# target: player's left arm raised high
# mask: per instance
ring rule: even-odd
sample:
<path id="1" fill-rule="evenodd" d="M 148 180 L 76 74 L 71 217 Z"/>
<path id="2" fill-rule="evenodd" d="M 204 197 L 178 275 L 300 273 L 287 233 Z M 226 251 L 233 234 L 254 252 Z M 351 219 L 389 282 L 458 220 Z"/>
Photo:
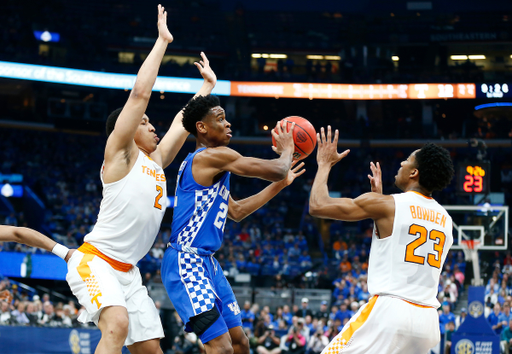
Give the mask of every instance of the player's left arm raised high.
<path id="1" fill-rule="evenodd" d="M 183 108 L 176 115 L 169 129 L 158 146 L 157 149 L 151 156 L 156 161 L 161 161 L 161 165 L 164 169 L 172 162 L 185 141 L 189 134 L 184 128 L 182 123 L 183 115 Z M 204 80 L 203 85 L 194 97 L 199 96 L 197 95 L 205 96 L 211 93 L 215 86 L 217 81 L 217 78 L 210 66 L 209 61 L 204 52 L 200 53 L 202 60 L 194 63 L 198 69 Z"/>
<path id="2" fill-rule="evenodd" d="M 354 199 L 348 198 L 334 198 L 330 197 L 327 185 L 328 178 L 331 168 L 338 162 L 348 155 L 351 150 L 346 150 L 342 153 L 337 153 L 338 134 L 338 130 L 335 131 L 334 140 L 332 139 L 330 126 L 328 126 L 327 138 L 323 127 L 317 135 L 318 148 L 317 153 L 318 170 L 311 190 L 309 210 L 311 215 L 316 217 L 334 219 L 348 221 L 357 221 L 370 218 L 375 220 L 393 215 L 394 211 L 394 204 L 393 197 L 374 192 L 366 193 Z M 374 188 L 377 181 L 370 178 L 372 185 L 372 190 L 382 191 L 381 185 Z M 374 174 L 378 172 L 380 180 L 380 165 L 378 169 L 371 169 Z"/>
<path id="3" fill-rule="evenodd" d="M 53 252 L 56 246 L 62 249 L 66 248 L 55 241 L 40 233 L 36 231 L 29 228 L 1 225 L 0 228 L 0 241 L 5 242 L 15 242 L 38 248 L 45 249 L 46 251 Z M 66 254 L 63 254 L 64 257 L 61 257 L 67 262 L 75 250 L 71 249 L 73 250 L 68 250 Z"/>
<path id="4" fill-rule="evenodd" d="M 235 201 L 231 196 L 229 200 L 228 213 L 229 218 L 237 222 L 239 222 L 260 208 L 275 196 L 283 189 L 288 186 L 298 177 L 303 174 L 306 170 L 301 168 L 304 166 L 304 162 L 297 164 L 296 162 L 290 169 L 286 178 L 281 181 L 272 183 L 260 192 L 247 198 Z"/>

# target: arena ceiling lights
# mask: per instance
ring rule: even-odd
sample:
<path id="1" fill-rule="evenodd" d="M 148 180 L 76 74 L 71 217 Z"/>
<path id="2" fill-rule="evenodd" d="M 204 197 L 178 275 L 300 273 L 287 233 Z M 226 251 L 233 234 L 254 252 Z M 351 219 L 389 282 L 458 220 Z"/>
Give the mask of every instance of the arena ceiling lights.
<path id="1" fill-rule="evenodd" d="M 486 59 L 486 56 L 484 55 L 452 55 L 451 54 L 450 59 L 455 61 L 458 60 L 481 60 Z"/>
<path id="2" fill-rule="evenodd" d="M 278 54 L 272 53 L 274 54 L 262 53 L 254 53 L 250 56 L 253 58 L 262 58 L 281 59 L 286 59 L 288 56 L 285 54 Z"/>

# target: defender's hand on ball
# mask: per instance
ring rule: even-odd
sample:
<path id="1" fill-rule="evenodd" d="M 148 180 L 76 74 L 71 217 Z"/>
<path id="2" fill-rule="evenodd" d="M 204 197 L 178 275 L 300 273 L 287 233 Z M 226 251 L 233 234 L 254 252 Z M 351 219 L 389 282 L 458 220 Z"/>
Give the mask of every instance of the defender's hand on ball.
<path id="1" fill-rule="evenodd" d="M 277 146 L 272 146 L 273 151 L 280 155 L 285 151 L 292 151 L 293 153 L 295 147 L 293 137 L 293 130 L 295 126 L 295 123 L 292 123 L 290 128 L 288 131 L 284 131 L 287 129 L 283 129 L 282 120 L 277 123 L 275 130 L 274 128 L 271 133 L 275 140 Z M 284 126 L 287 126 L 286 122 Z"/>
<path id="2" fill-rule="evenodd" d="M 375 165 L 373 162 L 370 162 L 370 167 L 372 174 L 372 175 L 368 174 L 368 177 L 370 181 L 371 187 L 371 191 L 376 193 L 383 194 L 382 178 L 381 168 L 379 162 L 378 161 Z"/>
<path id="3" fill-rule="evenodd" d="M 169 30 L 168 31 L 167 22 L 167 12 L 166 12 L 164 7 L 159 4 L 158 7 L 158 20 L 157 24 L 159 33 L 159 37 L 168 42 L 169 43 L 173 42 L 173 37 Z"/>
<path id="4" fill-rule="evenodd" d="M 323 127 L 321 128 L 321 132 L 317 134 L 318 149 L 317 150 L 317 162 L 319 166 L 324 165 L 333 166 L 342 159 L 347 156 L 350 150 L 348 149 L 341 153 L 337 153 L 337 146 L 339 133 L 338 130 L 335 130 L 334 139 L 332 141 L 331 126 L 327 126 L 327 138 Z"/>

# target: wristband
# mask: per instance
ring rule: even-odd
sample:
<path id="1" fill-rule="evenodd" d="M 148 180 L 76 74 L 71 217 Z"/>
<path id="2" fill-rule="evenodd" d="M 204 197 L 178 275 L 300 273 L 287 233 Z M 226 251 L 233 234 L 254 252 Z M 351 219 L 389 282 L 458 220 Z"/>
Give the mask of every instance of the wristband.
<path id="1" fill-rule="evenodd" d="M 69 248 L 58 243 L 57 243 L 52 250 L 52 253 L 56 255 L 64 260 L 68 253 L 69 249 Z"/>

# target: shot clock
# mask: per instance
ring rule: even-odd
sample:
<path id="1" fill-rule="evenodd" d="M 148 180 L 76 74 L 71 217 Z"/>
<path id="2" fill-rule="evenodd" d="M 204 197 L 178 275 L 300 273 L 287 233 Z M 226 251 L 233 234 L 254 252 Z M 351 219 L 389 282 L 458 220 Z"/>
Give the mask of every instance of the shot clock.
<path id="1" fill-rule="evenodd" d="M 457 191 L 462 194 L 482 193 L 486 194 L 490 192 L 490 188 L 489 184 L 490 180 L 490 162 L 474 161 L 459 163 L 457 171 Z"/>

